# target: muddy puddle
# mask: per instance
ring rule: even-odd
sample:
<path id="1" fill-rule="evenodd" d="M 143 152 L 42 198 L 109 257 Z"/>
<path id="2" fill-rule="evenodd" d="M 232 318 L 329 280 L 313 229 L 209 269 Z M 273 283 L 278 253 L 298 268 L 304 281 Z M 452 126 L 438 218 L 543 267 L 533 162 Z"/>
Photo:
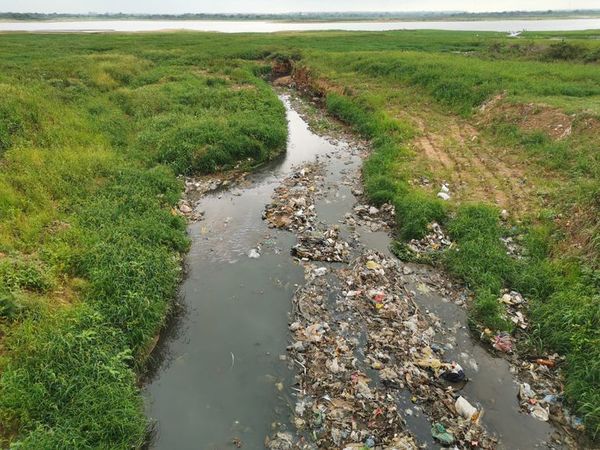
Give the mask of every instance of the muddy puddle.
<path id="1" fill-rule="evenodd" d="M 197 209 L 204 211 L 203 220 L 190 224 L 189 231 L 193 244 L 186 261 L 187 276 L 181 288 L 182 312 L 165 334 L 154 354 L 161 363 L 146 386 L 147 414 L 156 424 L 151 449 L 264 449 L 266 437 L 289 432 L 295 435 L 298 401 L 306 392 L 299 381 L 308 364 L 288 353 L 285 348 L 295 340 L 288 326 L 295 320 L 298 293 L 316 279 L 313 270 L 344 273 L 355 259 L 368 252 L 376 252 L 382 259 L 391 258 L 389 231 L 382 220 L 369 218 L 369 209 L 362 210 L 355 194 L 360 194 L 359 171 L 365 149 L 350 141 L 330 141 L 314 134 L 286 97 L 281 97 L 287 108 L 289 139 L 286 155 L 228 189 L 217 190 L 200 198 Z M 423 316 L 434 313 L 440 324 L 432 338 L 443 350 L 444 358 L 459 362 L 470 380 L 455 391 L 484 412 L 481 423 L 490 436 L 499 438 L 498 447 L 509 449 L 545 448 L 553 430 L 549 424 L 520 413 L 517 395 L 519 387 L 506 361 L 491 356 L 471 338 L 466 327 L 466 316 L 459 297 L 448 295 L 448 280 L 431 268 L 399 265 L 398 281 Z M 283 180 L 298 173 L 302 166 L 319 161 L 313 204 L 301 211 L 325 231 L 338 224 L 334 238 L 347 245 L 331 250 L 344 255 L 342 262 L 302 262 L 290 255 L 290 248 L 302 254 L 298 233 L 271 227 L 262 215 Z M 406 428 L 419 445 L 437 449 L 440 445 L 431 438 L 432 421 L 427 417 L 427 409 L 415 404 L 414 392 L 396 386 L 385 395 L 393 398 L 398 422 L 391 425 Z M 319 310 L 329 309 L 327 334 L 346 333 L 345 325 L 339 331 L 334 322 L 355 324 L 358 316 L 340 306 L 343 277 L 323 276 L 318 283 L 330 290 Z M 381 384 L 378 372 L 364 363 L 369 358 L 369 328 L 357 326 L 353 357 L 354 370 L 370 378 L 374 390 Z M 367 446 L 392 447 L 365 435 L 359 437 Z M 358 436 L 341 430 L 341 449 Z M 300 448 L 320 448 L 307 439 Z"/>

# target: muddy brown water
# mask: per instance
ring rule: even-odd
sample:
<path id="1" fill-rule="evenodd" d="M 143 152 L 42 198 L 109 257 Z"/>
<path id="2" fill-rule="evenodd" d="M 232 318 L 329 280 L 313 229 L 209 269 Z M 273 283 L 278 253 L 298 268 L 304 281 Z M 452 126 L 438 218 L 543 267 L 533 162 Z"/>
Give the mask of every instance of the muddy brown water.
<path id="1" fill-rule="evenodd" d="M 302 267 L 290 256 L 290 249 L 295 243 L 294 234 L 268 228 L 262 218 L 262 212 L 279 183 L 295 166 L 318 159 L 328 164 L 324 184 L 326 194 L 315 204 L 319 219 L 330 224 L 339 223 L 356 202 L 349 185 L 340 181 L 357 175 L 362 160 L 350 142 L 333 142 L 314 134 L 286 97 L 281 97 L 287 109 L 289 140 L 285 156 L 258 171 L 242 184 L 205 195 L 197 207 L 205 211 L 205 220 L 189 225 L 192 247 L 186 259 L 188 274 L 181 288 L 182 312 L 163 336 L 154 356 L 160 361 L 145 389 L 147 415 L 156 423 L 150 448 L 217 450 L 235 448 L 232 440 L 239 440 L 244 449 L 264 449 L 264 438 L 273 431 L 274 424 L 287 424 L 295 402 L 291 385 L 293 373 L 279 355 L 285 355 L 289 339 L 288 325 L 294 292 L 304 279 Z M 502 447 L 508 449 L 529 449 L 542 446 L 553 431 L 550 425 L 520 413 L 517 397 L 518 386 L 506 361 L 493 357 L 469 336 L 464 309 L 446 299 L 426 284 L 437 273 L 429 268 L 412 266 L 415 272 L 408 276 L 408 287 L 416 292 L 415 299 L 421 308 L 435 313 L 447 327 L 436 339 L 446 347 L 447 356 L 456 360 L 465 368 L 470 379 L 462 391 L 469 400 L 485 409 L 483 421 L 489 432 L 498 436 Z M 409 428 L 419 442 L 430 448 L 439 448 L 430 437 L 430 422 L 411 402 L 408 390 L 398 403 Z M 390 237 L 384 232 L 374 232 L 359 228 L 360 243 L 355 243 L 354 253 L 366 247 L 389 254 Z M 260 259 L 248 258 L 248 251 L 259 248 Z"/>

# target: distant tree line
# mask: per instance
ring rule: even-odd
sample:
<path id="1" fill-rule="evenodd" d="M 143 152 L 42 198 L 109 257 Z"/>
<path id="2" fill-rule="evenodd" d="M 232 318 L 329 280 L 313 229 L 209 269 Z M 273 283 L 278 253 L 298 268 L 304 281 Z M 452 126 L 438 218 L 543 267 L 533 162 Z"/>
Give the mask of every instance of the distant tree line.
<path id="1" fill-rule="evenodd" d="M 254 14 L 250 13 L 228 14 L 189 13 L 183 14 L 138 14 L 116 13 L 95 13 L 79 14 L 57 13 L 30 13 L 8 12 L 0 13 L 0 20 L 29 21 L 44 21 L 73 19 L 82 20 L 275 20 L 296 21 L 385 20 L 441 20 L 473 20 L 496 19 L 529 18 L 561 18 L 587 16 L 600 16 L 600 9 L 586 10 L 580 9 L 576 10 L 515 11 L 473 13 L 457 11 L 433 12 L 311 12 L 276 14 Z"/>

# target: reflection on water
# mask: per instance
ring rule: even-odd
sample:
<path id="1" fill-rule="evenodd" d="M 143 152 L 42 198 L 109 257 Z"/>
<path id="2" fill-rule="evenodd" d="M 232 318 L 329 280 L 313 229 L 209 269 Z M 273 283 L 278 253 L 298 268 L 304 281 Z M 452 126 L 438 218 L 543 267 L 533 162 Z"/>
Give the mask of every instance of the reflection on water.
<path id="1" fill-rule="evenodd" d="M 590 19 L 520 20 L 458 21 L 397 21 L 375 22 L 316 22 L 312 23 L 298 22 L 240 21 L 169 21 L 147 20 L 66 21 L 52 22 L 0 22 L 0 31 L 35 31 L 58 32 L 89 32 L 100 31 L 133 32 L 173 30 L 211 31 L 229 33 L 328 30 L 363 31 L 417 30 L 422 29 L 507 32 L 522 31 L 570 31 L 594 29 L 600 29 L 600 18 Z"/>

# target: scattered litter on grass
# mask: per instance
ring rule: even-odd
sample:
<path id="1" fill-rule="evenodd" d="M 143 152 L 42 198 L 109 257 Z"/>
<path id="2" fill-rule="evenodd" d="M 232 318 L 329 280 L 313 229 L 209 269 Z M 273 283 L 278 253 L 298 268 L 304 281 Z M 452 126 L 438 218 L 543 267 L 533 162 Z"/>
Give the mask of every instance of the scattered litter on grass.
<path id="1" fill-rule="evenodd" d="M 512 322 L 518 327 L 524 330 L 529 326 L 525 318 L 524 312 L 526 307 L 526 301 L 520 293 L 513 291 L 504 291 L 503 295 L 497 300 L 505 306 L 506 310 L 506 314 L 511 322 Z"/>
<path id="2" fill-rule="evenodd" d="M 412 252 L 420 254 L 428 254 L 438 252 L 450 248 L 453 244 L 449 237 L 445 233 L 442 228 L 436 221 L 427 226 L 428 233 L 421 239 L 411 239 L 407 245 Z"/>
<path id="3" fill-rule="evenodd" d="M 440 191 L 437 193 L 437 197 L 445 201 L 446 201 L 450 200 L 451 196 L 450 190 L 448 184 L 444 183 L 441 187 Z"/>

